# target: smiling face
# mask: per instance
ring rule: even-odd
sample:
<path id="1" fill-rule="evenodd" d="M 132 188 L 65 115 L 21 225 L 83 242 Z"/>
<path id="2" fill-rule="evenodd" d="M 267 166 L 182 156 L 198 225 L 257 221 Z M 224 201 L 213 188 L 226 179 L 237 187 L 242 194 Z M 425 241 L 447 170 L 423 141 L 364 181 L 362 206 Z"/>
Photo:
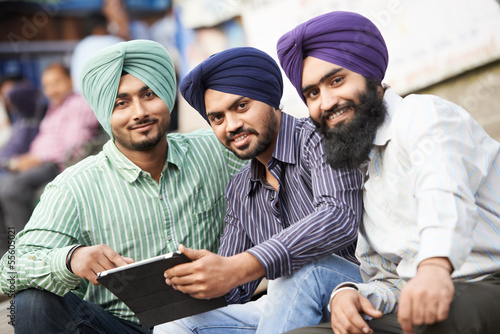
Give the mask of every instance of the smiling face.
<path id="1" fill-rule="evenodd" d="M 351 167 L 357 168 L 366 160 L 372 148 L 377 129 L 383 123 L 386 113 L 386 109 L 383 97 L 383 89 L 375 79 L 365 77 L 357 73 L 328 62 L 311 57 L 307 57 L 304 61 L 303 74 L 303 93 L 312 119 L 319 130 L 325 136 L 325 150 L 328 163 L 334 168 Z"/>
<path id="2" fill-rule="evenodd" d="M 302 91 L 311 117 L 315 122 L 320 123 L 322 117 L 330 128 L 343 123 L 347 123 L 354 118 L 355 105 L 359 103 L 359 96 L 365 91 L 366 85 L 366 80 L 362 75 L 326 61 L 321 60 L 313 57 L 307 57 L 303 62 Z"/>
<path id="3" fill-rule="evenodd" d="M 125 154 L 132 151 L 146 151 L 155 147 L 159 143 L 166 140 L 165 138 L 170 121 L 170 115 L 167 105 L 146 85 L 140 80 L 129 74 L 127 74 L 121 77 L 117 95 L 111 118 L 111 128 L 115 143 L 120 150 Z"/>
<path id="4" fill-rule="evenodd" d="M 281 111 L 272 107 L 265 103 L 242 96 L 216 91 L 209 88 L 205 93 L 205 103 L 209 122 L 217 137 L 221 142 L 225 146 L 241 159 L 250 159 L 256 157 L 262 161 L 268 161 L 272 154 L 279 129 L 281 115 Z"/>

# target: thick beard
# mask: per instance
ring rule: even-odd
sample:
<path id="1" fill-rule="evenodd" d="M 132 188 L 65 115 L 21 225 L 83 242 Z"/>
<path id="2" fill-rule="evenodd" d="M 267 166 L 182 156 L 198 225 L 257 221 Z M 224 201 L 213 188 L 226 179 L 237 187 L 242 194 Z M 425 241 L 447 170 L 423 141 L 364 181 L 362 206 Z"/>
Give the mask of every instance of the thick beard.
<path id="1" fill-rule="evenodd" d="M 324 135 L 325 141 L 325 150 L 327 161 L 333 168 L 338 169 L 343 167 L 358 168 L 367 159 L 370 152 L 374 146 L 374 141 L 377 129 L 384 122 L 387 109 L 385 104 L 383 98 L 379 96 L 377 81 L 366 77 L 366 90 L 359 97 L 359 104 L 354 104 L 351 102 L 354 109 L 354 116 L 351 120 L 337 124 L 333 128 L 329 128 L 324 117 L 321 118 L 320 123 L 314 122 L 319 130 Z"/>

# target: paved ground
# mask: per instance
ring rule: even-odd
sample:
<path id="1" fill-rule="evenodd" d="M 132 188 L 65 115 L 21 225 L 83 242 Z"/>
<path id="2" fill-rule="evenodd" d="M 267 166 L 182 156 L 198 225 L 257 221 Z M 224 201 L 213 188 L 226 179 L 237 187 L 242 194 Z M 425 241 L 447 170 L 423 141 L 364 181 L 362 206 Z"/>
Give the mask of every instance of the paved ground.
<path id="1" fill-rule="evenodd" d="M 10 315 L 10 310 L 8 309 L 10 306 L 10 301 L 9 299 L 5 300 L 5 297 L 2 296 L 0 304 L 0 334 L 13 334 L 14 332 L 13 327 L 7 323 L 11 320 L 8 316 Z"/>

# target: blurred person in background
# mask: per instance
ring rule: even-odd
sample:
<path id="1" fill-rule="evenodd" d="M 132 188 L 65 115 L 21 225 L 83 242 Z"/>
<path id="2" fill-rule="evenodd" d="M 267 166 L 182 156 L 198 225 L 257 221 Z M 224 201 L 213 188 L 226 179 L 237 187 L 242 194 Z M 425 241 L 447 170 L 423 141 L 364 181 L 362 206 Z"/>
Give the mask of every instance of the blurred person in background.
<path id="1" fill-rule="evenodd" d="M 295 333 L 378 333 L 495 334 L 500 330 L 500 144 L 491 138 L 465 109 L 436 96 L 412 94 L 403 98 L 382 83 L 388 64 L 388 51 L 383 37 L 375 24 L 363 16 L 352 12 L 331 12 L 311 19 L 282 36 L 278 42 L 278 56 L 283 69 L 306 105 L 319 131 L 324 134 L 327 159 L 336 169 L 345 166 L 359 167 L 364 173 L 363 199 L 364 211 L 356 252 L 364 283 L 348 282 L 337 286 L 326 275 L 311 283 L 318 291 L 330 292 L 331 324 L 291 331 Z M 305 299 L 311 296 L 310 290 L 304 290 Z"/>
<path id="2" fill-rule="evenodd" d="M 32 141 L 37 135 L 39 126 L 39 122 L 36 114 L 37 110 L 38 90 L 30 85 L 26 85 L 18 84 L 9 92 L 8 97 L 11 108 L 11 112 L 15 114 L 14 120 L 11 126 L 11 134 L 5 146 L 0 151 L 0 175 L 7 170 L 11 158 L 28 152 Z"/>
<path id="3" fill-rule="evenodd" d="M 41 187 L 52 180 L 65 168 L 65 164 L 69 158 L 77 156 L 82 146 L 95 135 L 98 128 L 98 122 L 91 108 L 81 95 L 73 93 L 71 78 L 68 69 L 59 64 L 51 64 L 43 71 L 41 81 L 43 92 L 49 102 L 48 110 L 39 127 L 39 132 L 31 144 L 28 152 L 20 155 L 14 155 L 5 163 L 6 171 L 0 177 L 0 206 L 3 213 L 3 224 L 9 227 L 14 227 L 17 232 L 21 231 L 27 222 L 32 212 L 35 193 Z"/>

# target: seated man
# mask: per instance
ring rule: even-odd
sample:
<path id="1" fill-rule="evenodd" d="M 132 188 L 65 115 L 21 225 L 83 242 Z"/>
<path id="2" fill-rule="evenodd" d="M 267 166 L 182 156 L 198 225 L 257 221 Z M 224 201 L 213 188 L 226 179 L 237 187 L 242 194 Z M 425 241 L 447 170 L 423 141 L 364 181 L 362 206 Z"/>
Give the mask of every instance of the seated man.
<path id="1" fill-rule="evenodd" d="M 221 145 L 210 130 L 202 130 L 189 134 L 166 134 L 176 92 L 175 72 L 171 58 L 164 48 L 156 42 L 137 40 L 118 44 L 100 51 L 87 62 L 82 75 L 83 92 L 102 126 L 111 137 L 99 154 L 87 158 L 67 169 L 48 185 L 26 228 L 17 235 L 15 241 L 15 266 L 11 265 L 7 255 L 1 261 L 0 289 L 5 295 L 15 294 L 16 319 L 15 327 L 16 333 L 76 333 L 88 331 L 94 333 L 151 333 L 149 329 L 142 328 L 133 313 L 108 290 L 97 284 L 96 273 L 132 262 L 175 251 L 180 243 L 193 247 L 217 250 L 225 211 L 224 190 L 231 176 L 245 165 Z"/>
<path id="2" fill-rule="evenodd" d="M 327 309 L 316 311 L 316 322 L 303 322 L 313 315 L 303 316 L 302 307 L 309 301 L 295 299 L 296 287 L 309 278 L 309 267 L 313 264 L 320 265 L 340 283 L 347 280 L 360 280 L 358 267 L 352 253 L 356 243 L 361 206 L 360 190 L 361 178 L 359 171 L 349 168 L 333 169 L 326 163 L 322 139 L 309 118 L 297 119 L 279 110 L 283 87 L 281 72 L 275 61 L 268 54 L 253 48 L 234 48 L 213 55 L 190 72 L 181 84 L 181 94 L 210 124 L 218 139 L 238 157 L 253 160 L 232 178 L 226 191 L 228 206 L 225 219 L 226 225 L 218 255 L 204 250 L 178 249 L 195 261 L 166 270 L 167 283 L 179 290 L 198 298 L 210 298 L 224 295 L 229 304 L 247 304 L 235 305 L 158 326 L 154 331 L 158 333 L 233 333 L 244 329 L 248 332 L 278 333 L 307 324 L 318 324 L 324 316 L 329 317 Z M 254 302 L 248 303 L 263 276 L 270 280 L 267 295 Z M 323 293 L 325 307 L 330 292 Z"/>
<path id="3" fill-rule="evenodd" d="M 312 19 L 282 36 L 278 43 L 278 53 L 283 69 L 308 107 L 310 115 L 325 136 L 328 160 L 334 166 L 362 167 L 366 171 L 363 196 L 364 212 L 356 254 L 361 264 L 362 284 L 347 283 L 336 287 L 331 298 L 331 323 L 322 327 L 297 330 L 292 333 L 338 333 L 497 333 L 500 326 L 500 195 L 500 145 L 490 137 L 464 109 L 436 96 L 413 95 L 403 98 L 381 85 L 388 62 L 388 53 L 383 37 L 373 23 L 359 14 L 348 12 L 332 12 Z M 323 289 L 327 286 L 333 291 L 336 282 L 325 276 L 318 281 Z M 310 291 L 302 291 L 309 297 Z"/>
<path id="4" fill-rule="evenodd" d="M 59 64 L 51 64 L 43 71 L 41 80 L 43 91 L 49 102 L 49 109 L 40 123 L 39 132 L 31 144 L 28 152 L 12 156 L 7 164 L 8 172 L 1 175 L 0 182 L 0 206 L 5 218 L 4 224 L 9 227 L 14 227 L 17 232 L 22 230 L 30 217 L 35 193 L 38 189 L 55 178 L 65 167 L 64 163 L 70 156 L 78 154 L 81 147 L 95 135 L 98 128 L 98 122 L 91 108 L 81 95 L 74 94 L 72 90 L 72 82 L 68 70 Z"/>

